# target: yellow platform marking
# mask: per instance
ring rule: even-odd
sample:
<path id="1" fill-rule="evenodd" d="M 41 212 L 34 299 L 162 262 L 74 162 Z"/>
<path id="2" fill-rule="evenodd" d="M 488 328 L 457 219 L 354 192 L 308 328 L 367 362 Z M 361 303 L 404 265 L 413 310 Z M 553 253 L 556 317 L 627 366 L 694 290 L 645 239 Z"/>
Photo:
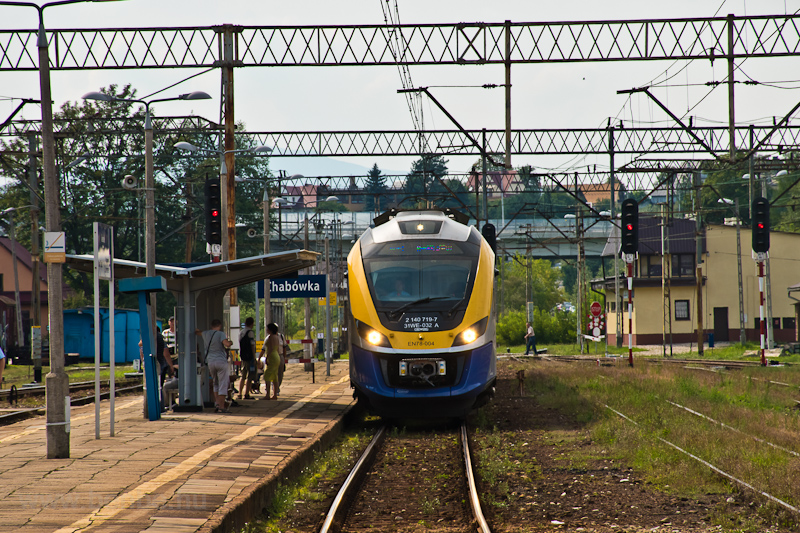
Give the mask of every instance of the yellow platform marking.
<path id="1" fill-rule="evenodd" d="M 256 436 L 266 427 L 270 427 L 279 423 L 290 414 L 300 409 L 304 405 L 325 392 L 331 387 L 345 382 L 350 379 L 348 375 L 332 383 L 322 386 L 309 395 L 283 410 L 279 414 L 268 419 L 256 426 L 249 427 L 240 433 L 219 444 L 204 449 L 151 480 L 142 484 L 128 492 L 120 495 L 103 507 L 66 527 L 59 529 L 54 533 L 72 533 L 92 527 L 112 518 L 132 505 L 142 498 L 168 483 L 188 473 L 202 463 L 208 462 L 211 457 L 249 438 Z"/>

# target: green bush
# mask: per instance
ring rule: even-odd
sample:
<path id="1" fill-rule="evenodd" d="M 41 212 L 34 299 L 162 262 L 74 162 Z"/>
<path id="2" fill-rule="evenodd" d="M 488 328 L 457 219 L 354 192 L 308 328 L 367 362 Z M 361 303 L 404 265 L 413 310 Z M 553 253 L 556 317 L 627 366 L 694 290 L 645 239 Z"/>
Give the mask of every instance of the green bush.
<path id="1" fill-rule="evenodd" d="M 547 343 L 569 343 L 575 341 L 576 329 L 576 314 L 569 312 L 556 312 L 552 315 L 535 307 L 533 323 L 537 345 Z M 510 346 L 524 344 L 526 316 L 524 311 L 511 311 L 500 317 L 497 323 L 496 334 L 498 343 Z"/>

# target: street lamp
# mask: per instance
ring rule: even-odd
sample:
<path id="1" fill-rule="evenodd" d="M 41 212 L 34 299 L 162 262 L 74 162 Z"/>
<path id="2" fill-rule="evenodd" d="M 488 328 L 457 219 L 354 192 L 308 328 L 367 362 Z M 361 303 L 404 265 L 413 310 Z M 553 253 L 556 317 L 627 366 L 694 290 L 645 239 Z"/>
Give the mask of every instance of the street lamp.
<path id="1" fill-rule="evenodd" d="M 146 277 L 152 277 L 156 276 L 155 260 L 155 189 L 153 151 L 153 130 L 150 111 L 150 105 L 159 102 L 182 100 L 200 100 L 211 99 L 210 95 L 202 91 L 198 91 L 182 94 L 176 97 L 153 99 L 149 100 L 120 98 L 101 92 L 93 91 L 83 95 L 82 99 L 110 102 L 139 103 L 144 105 L 146 111 L 144 128 L 145 132 L 145 251 Z M 156 329 L 156 294 L 150 294 L 150 301 L 153 311 L 150 316 L 149 328 L 151 333 L 151 339 L 155 339 Z M 145 403 L 144 414 L 148 418 L 148 410 Z"/>
<path id="2" fill-rule="evenodd" d="M 740 222 L 739 201 L 737 197 L 733 200 L 725 198 L 719 198 L 717 202 L 729 206 L 733 206 L 734 212 L 736 219 L 737 258 L 739 296 L 738 294 L 739 312 L 740 334 L 740 344 L 744 345 L 746 341 L 743 296 L 742 273 L 741 251 L 740 228 Z"/>
<path id="3" fill-rule="evenodd" d="M 70 454 L 67 412 L 69 389 L 69 380 L 64 368 L 63 298 L 62 289 L 63 284 L 61 263 L 48 263 L 48 300 L 50 344 L 50 370 L 46 379 L 46 434 L 48 458 L 69 458 Z M 51 86 L 50 82 L 48 42 L 44 25 L 43 10 L 51 6 L 79 3 L 87 1 L 115 1 L 113 0 L 60 0 L 47 3 L 40 6 L 32 2 L 24 2 L 1 0 L 0 5 L 36 8 L 38 13 L 39 23 L 37 37 L 38 59 L 42 121 L 41 127 L 42 137 L 46 232 L 58 232 L 61 228 L 59 197 L 59 186 L 55 165 L 55 145 L 53 127 Z"/>
<path id="4" fill-rule="evenodd" d="M 225 155 L 231 153 L 250 153 L 251 155 L 266 154 L 272 151 L 271 147 L 261 145 L 254 147 L 245 149 L 225 150 L 207 149 L 198 147 L 188 142 L 182 141 L 174 144 L 174 147 L 186 151 L 220 155 L 221 160 L 220 167 L 220 180 L 221 202 L 222 219 L 226 221 L 226 231 L 222 231 L 222 260 L 225 261 L 235 258 L 235 240 L 230 243 L 230 235 L 235 225 L 235 206 L 233 197 L 228 198 L 229 194 L 227 175 L 227 166 L 225 160 Z"/>
<path id="5" fill-rule="evenodd" d="M 153 154 L 153 130 L 150 111 L 150 105 L 159 102 L 182 100 L 200 100 L 211 99 L 210 95 L 202 91 L 197 91 L 180 95 L 176 97 L 164 98 L 148 100 L 119 98 L 102 92 L 93 91 L 83 95 L 82 99 L 111 102 L 139 103 L 144 105 L 146 111 L 144 128 L 145 132 L 145 249 L 146 275 L 150 277 L 155 276 L 155 203 L 154 192 L 155 188 Z"/>

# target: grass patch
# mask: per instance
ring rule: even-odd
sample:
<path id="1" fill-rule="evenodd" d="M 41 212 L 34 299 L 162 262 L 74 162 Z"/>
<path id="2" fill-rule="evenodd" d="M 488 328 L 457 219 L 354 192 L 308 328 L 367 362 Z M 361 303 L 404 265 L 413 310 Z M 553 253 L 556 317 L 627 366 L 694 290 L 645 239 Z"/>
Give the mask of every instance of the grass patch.
<path id="1" fill-rule="evenodd" d="M 726 494 L 737 489 L 706 467 L 658 440 L 659 437 L 669 441 L 736 477 L 795 506 L 800 505 L 800 496 L 790 479 L 800 479 L 800 460 L 786 452 L 757 441 L 756 437 L 799 453 L 796 436 L 800 430 L 800 414 L 793 406 L 796 387 L 778 387 L 770 380 L 785 380 L 780 369 L 754 368 L 751 375 L 739 372 L 723 374 L 674 366 L 643 364 L 630 368 L 624 365 L 600 367 L 554 363 L 536 371 L 531 388 L 543 404 L 562 405 L 569 413 L 575 408 L 565 397 L 565 391 L 572 390 L 587 403 L 594 415 L 586 419 L 591 425 L 592 439 L 635 468 L 657 486 L 689 497 L 706 493 Z M 604 407 L 608 405 L 639 424 L 634 425 Z M 733 430 L 712 422 L 708 417 L 738 430 Z M 790 380 L 797 379 L 796 372 L 790 370 Z M 707 419 L 691 413 L 687 409 L 703 414 Z"/>
<path id="2" fill-rule="evenodd" d="M 2 388 L 7 389 L 14 385 L 18 388 L 24 385 L 32 382 L 34 373 L 33 366 L 25 365 L 7 365 L 3 373 L 3 381 Z M 71 365 L 65 368 L 70 383 L 93 381 L 95 378 L 94 363 L 81 363 L 76 365 Z M 115 366 L 115 381 L 121 381 L 125 379 L 124 374 L 133 372 L 133 366 L 130 364 L 119 364 Z M 108 380 L 110 376 L 110 370 L 107 365 L 100 370 L 100 380 Z M 50 367 L 48 366 L 42 366 L 42 385 Z"/>
<path id="3" fill-rule="evenodd" d="M 270 500 L 269 505 L 265 514 L 242 530 L 242 533 L 281 533 L 279 521 L 297 504 L 322 500 L 327 497 L 319 488 L 347 472 L 372 437 L 372 433 L 366 432 L 358 432 L 344 435 L 336 445 L 325 451 L 316 455 L 315 459 L 291 485 L 280 485 L 274 497 Z"/>

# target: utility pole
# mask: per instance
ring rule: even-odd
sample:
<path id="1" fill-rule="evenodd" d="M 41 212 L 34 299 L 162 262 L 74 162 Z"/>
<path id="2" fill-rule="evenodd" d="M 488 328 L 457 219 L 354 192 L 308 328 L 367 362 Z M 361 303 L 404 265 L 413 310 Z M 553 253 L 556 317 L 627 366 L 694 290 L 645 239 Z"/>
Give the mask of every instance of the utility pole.
<path id="1" fill-rule="evenodd" d="M 234 34 L 242 30 L 232 25 L 226 24 L 219 29 L 222 41 L 222 47 L 223 59 L 221 71 L 222 77 L 222 110 L 224 121 L 224 138 L 222 150 L 222 165 L 226 173 L 226 179 L 221 181 L 222 197 L 227 209 L 227 218 L 222 233 L 223 260 L 231 260 L 236 259 L 236 231 L 235 222 L 236 218 L 235 203 L 235 151 L 234 81 Z M 238 306 L 238 294 L 236 288 L 231 288 L 227 294 L 228 327 L 235 326 L 230 321 L 230 307 Z"/>
<path id="2" fill-rule="evenodd" d="M 696 245 L 696 297 L 697 307 L 696 311 L 697 317 L 697 331 L 696 331 L 698 355 L 703 356 L 704 349 L 703 344 L 704 335 L 703 318 L 702 284 L 703 284 L 702 261 L 702 246 L 703 230 L 702 223 L 700 173 L 694 171 L 695 201 L 696 227 L 695 235 Z"/>

